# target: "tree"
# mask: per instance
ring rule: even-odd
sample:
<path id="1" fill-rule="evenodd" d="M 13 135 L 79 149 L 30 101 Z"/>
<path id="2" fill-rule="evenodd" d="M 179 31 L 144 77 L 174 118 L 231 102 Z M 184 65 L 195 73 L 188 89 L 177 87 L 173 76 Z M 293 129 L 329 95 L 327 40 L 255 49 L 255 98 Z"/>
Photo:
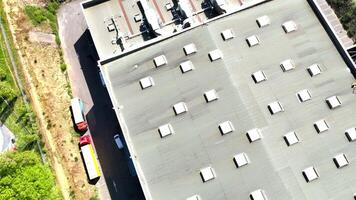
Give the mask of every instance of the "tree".
<path id="1" fill-rule="evenodd" d="M 0 96 L 3 98 L 7 100 L 11 100 L 15 98 L 17 96 L 15 90 L 14 90 L 7 84 L 3 82 L 0 82 Z"/>
<path id="2" fill-rule="evenodd" d="M 54 200 L 60 199 L 59 193 L 55 185 L 54 177 L 51 173 L 49 166 L 42 164 L 40 158 L 35 152 L 31 151 L 25 151 L 23 152 L 10 152 L 0 155 L 0 199 L 16 200 L 19 199 L 35 200 L 39 199 Z"/>

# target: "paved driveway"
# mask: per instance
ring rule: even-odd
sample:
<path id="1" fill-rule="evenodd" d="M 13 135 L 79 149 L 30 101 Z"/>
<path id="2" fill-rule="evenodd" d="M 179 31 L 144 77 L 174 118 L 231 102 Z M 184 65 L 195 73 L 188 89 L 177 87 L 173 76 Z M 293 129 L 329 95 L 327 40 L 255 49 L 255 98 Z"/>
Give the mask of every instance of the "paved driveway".
<path id="1" fill-rule="evenodd" d="M 60 35 L 66 61 L 70 66 L 68 69 L 69 76 L 74 96 L 82 98 L 85 104 L 85 113 L 88 121 L 89 129 L 101 167 L 103 175 L 96 184 L 99 194 L 100 199 L 105 200 L 109 199 L 132 200 L 140 200 L 144 199 L 143 193 L 137 177 L 130 174 L 130 161 L 125 151 L 119 150 L 115 145 L 113 137 L 115 134 L 120 133 L 121 128 L 119 126 L 118 121 L 112 107 L 111 101 L 107 92 L 106 88 L 102 85 L 97 64 L 98 57 L 90 35 L 85 22 L 80 6 L 80 1 L 76 0 L 62 6 L 58 13 Z"/>

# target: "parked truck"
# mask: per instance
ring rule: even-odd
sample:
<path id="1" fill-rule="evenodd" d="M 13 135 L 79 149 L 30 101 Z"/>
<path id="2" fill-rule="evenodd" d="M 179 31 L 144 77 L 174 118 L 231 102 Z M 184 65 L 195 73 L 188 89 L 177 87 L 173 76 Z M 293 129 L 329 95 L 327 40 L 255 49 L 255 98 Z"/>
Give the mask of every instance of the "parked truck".
<path id="1" fill-rule="evenodd" d="M 101 173 L 99 167 L 98 162 L 96 158 L 94 150 L 92 145 L 91 138 L 89 135 L 84 135 L 80 137 L 79 145 L 80 145 L 81 152 L 83 157 L 84 165 L 86 169 L 89 181 L 91 181 L 97 179 L 101 176 Z"/>
<path id="2" fill-rule="evenodd" d="M 73 118 L 74 123 L 76 130 L 81 131 L 86 131 L 88 127 L 84 114 L 84 105 L 83 101 L 79 98 L 76 97 L 71 100 L 71 107 Z"/>

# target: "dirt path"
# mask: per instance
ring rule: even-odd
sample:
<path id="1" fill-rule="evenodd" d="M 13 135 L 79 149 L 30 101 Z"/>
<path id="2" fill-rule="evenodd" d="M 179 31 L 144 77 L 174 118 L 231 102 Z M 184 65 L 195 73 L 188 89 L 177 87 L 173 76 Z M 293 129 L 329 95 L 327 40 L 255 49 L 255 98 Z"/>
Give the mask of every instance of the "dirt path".
<path id="1" fill-rule="evenodd" d="M 25 86 L 38 121 L 41 134 L 46 147 L 48 157 L 51 165 L 56 175 L 58 185 L 63 195 L 64 199 L 89 199 L 95 195 L 95 187 L 88 184 L 86 176 L 77 145 L 77 138 L 72 135 L 72 126 L 70 117 L 69 106 L 70 96 L 68 92 L 68 83 L 65 74 L 60 71 L 60 58 L 58 46 L 35 43 L 31 43 L 28 39 L 28 35 L 30 31 L 51 32 L 48 26 L 33 27 L 23 12 L 24 2 L 19 0 L 3 0 L 5 9 L 16 47 L 19 53 L 20 61 L 22 65 L 20 70 L 25 82 Z M 37 3 L 41 6 L 41 2 L 36 2 L 32 1 L 31 3 Z"/>

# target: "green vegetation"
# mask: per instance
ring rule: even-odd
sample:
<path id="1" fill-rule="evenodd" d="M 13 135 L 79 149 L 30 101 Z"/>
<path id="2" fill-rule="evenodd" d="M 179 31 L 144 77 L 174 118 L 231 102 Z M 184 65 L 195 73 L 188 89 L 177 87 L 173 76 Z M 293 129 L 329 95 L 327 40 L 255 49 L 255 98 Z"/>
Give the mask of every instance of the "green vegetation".
<path id="1" fill-rule="evenodd" d="M 349 36 L 351 38 L 355 41 L 356 41 L 356 1 L 354 0 L 326 0 L 333 9 L 343 25 Z"/>
<path id="2" fill-rule="evenodd" d="M 48 24 L 51 28 L 52 31 L 56 38 L 56 40 L 55 38 L 57 44 L 60 45 L 60 40 L 58 31 L 58 27 L 56 13 L 59 7 L 59 2 L 56 0 L 50 0 L 47 5 L 47 6 L 43 7 L 33 6 L 29 5 L 25 6 L 25 12 L 34 26 L 38 26 L 44 24 Z M 66 72 L 67 68 L 63 58 L 63 54 L 59 48 L 60 54 L 60 60 L 61 58 L 60 68 L 62 72 Z"/>
<path id="3" fill-rule="evenodd" d="M 37 124 L 33 113 L 30 106 L 26 104 L 14 79 L 10 67 L 10 58 L 5 46 L 5 40 L 0 33 L 0 122 L 5 124 L 16 136 L 16 143 L 17 151 L 0 154 L 0 199 L 7 199 L 11 200 L 20 199 L 26 199 L 30 200 L 45 199 L 51 200 L 62 199 L 55 184 L 54 177 L 48 165 L 42 163 L 40 156 L 36 150 L 38 150 L 36 144 L 39 139 Z M 10 49 L 14 57 L 15 63 L 20 66 L 18 55 L 13 42 L 11 34 L 3 7 L 2 1 L 0 0 L 0 12 L 1 22 L 4 26 L 5 32 L 10 44 Z"/>
<path id="4" fill-rule="evenodd" d="M 6 153 L 0 155 L 0 199 L 14 200 L 19 199 L 36 200 L 40 199 L 44 199 L 53 200 L 60 199 L 59 193 L 55 186 L 55 181 L 48 166 L 41 164 L 40 158 L 35 152 L 31 151 L 24 151 L 22 152 Z"/>

